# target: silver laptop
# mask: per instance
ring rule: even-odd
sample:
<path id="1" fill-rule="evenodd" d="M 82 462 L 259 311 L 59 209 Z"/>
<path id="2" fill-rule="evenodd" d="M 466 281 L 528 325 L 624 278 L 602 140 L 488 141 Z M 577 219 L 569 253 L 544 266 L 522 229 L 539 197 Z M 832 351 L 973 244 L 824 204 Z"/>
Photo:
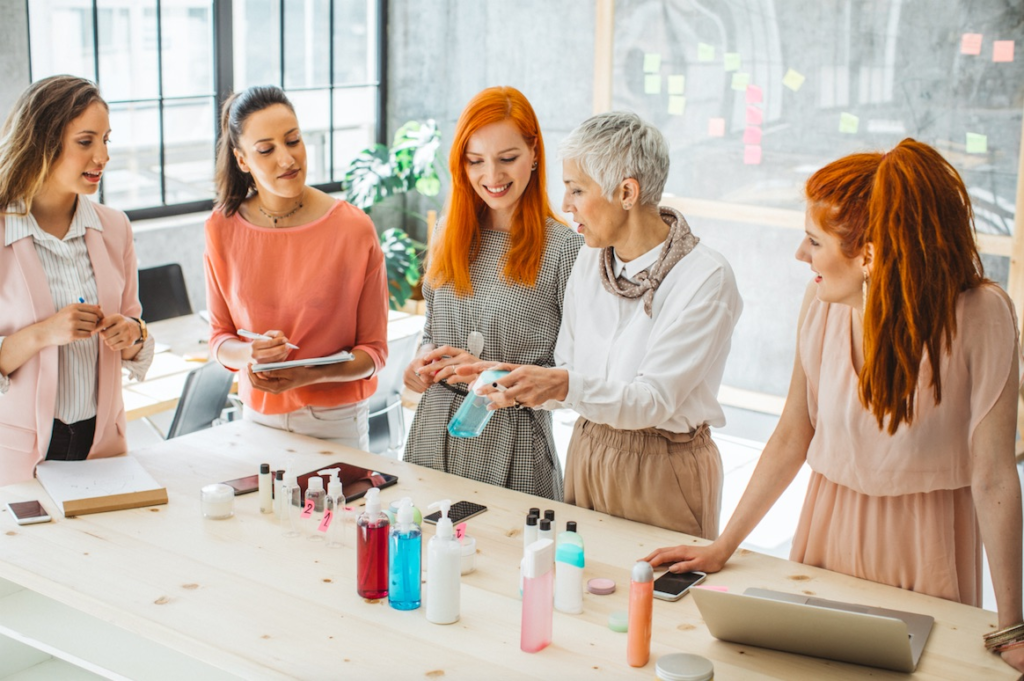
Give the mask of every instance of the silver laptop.
<path id="1" fill-rule="evenodd" d="M 721 640 L 909 673 L 915 670 L 934 622 L 934 617 L 912 613 L 827 600 L 819 598 L 754 588 L 738 594 L 696 588 L 690 590 L 711 634 Z"/>

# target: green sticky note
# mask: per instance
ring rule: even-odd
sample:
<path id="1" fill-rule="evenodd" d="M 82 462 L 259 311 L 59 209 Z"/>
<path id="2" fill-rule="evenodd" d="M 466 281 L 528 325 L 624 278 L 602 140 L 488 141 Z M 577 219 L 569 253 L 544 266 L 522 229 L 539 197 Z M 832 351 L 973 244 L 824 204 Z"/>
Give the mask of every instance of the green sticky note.
<path id="1" fill-rule="evenodd" d="M 987 136 L 982 134 L 967 132 L 966 135 L 966 153 L 981 154 L 987 153 Z"/>
<path id="2" fill-rule="evenodd" d="M 782 80 L 783 85 L 794 91 L 798 91 L 804 82 L 806 77 L 793 69 L 789 69 Z"/>
<path id="3" fill-rule="evenodd" d="M 645 53 L 644 60 L 643 71 L 646 73 L 654 73 L 659 72 L 661 64 L 661 56 L 657 53 Z"/>
<path id="4" fill-rule="evenodd" d="M 714 60 L 715 56 L 715 48 L 711 45 L 703 43 L 698 43 L 698 62 L 710 62 Z"/>
<path id="5" fill-rule="evenodd" d="M 684 94 L 685 86 L 685 76 L 681 75 L 668 75 L 668 95 L 680 95 Z"/>
<path id="6" fill-rule="evenodd" d="M 647 94 L 661 94 L 661 83 L 662 79 L 659 74 L 646 74 L 645 77 L 644 92 Z"/>
<path id="7" fill-rule="evenodd" d="M 686 97 L 679 95 L 670 95 L 668 103 L 668 112 L 670 115 L 681 116 L 684 114 L 686 102 Z"/>
<path id="8" fill-rule="evenodd" d="M 854 134 L 858 132 L 859 124 L 859 117 L 846 112 L 842 112 L 840 117 L 839 130 L 842 133 Z"/>
<path id="9" fill-rule="evenodd" d="M 731 86 L 733 90 L 746 91 L 750 81 L 750 74 L 745 72 L 738 72 L 733 74 Z"/>
<path id="10" fill-rule="evenodd" d="M 740 70 L 741 65 L 740 53 L 731 53 L 727 52 L 724 56 L 724 67 L 727 72 Z"/>

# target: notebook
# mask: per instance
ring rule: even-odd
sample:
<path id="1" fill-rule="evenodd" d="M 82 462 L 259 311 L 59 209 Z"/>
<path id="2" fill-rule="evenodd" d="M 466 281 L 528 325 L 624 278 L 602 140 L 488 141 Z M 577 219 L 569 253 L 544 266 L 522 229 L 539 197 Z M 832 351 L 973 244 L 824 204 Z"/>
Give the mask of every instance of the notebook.
<path id="1" fill-rule="evenodd" d="M 74 461 L 42 461 L 36 467 L 36 477 L 51 498 L 66 517 L 164 504 L 168 502 L 167 490 L 157 483 L 135 458 L 128 456 L 115 457 Z"/>
<path id="2" fill-rule="evenodd" d="M 340 351 L 340 352 L 320 358 L 310 358 L 252 365 L 252 372 L 266 372 L 295 367 L 307 367 L 329 365 L 353 360 L 354 356 L 349 351 Z"/>
<path id="3" fill-rule="evenodd" d="M 934 622 L 932 617 L 915 613 L 872 607 L 750 587 L 742 594 L 696 589 L 690 591 L 711 634 L 721 640 L 909 673 L 915 671 Z"/>

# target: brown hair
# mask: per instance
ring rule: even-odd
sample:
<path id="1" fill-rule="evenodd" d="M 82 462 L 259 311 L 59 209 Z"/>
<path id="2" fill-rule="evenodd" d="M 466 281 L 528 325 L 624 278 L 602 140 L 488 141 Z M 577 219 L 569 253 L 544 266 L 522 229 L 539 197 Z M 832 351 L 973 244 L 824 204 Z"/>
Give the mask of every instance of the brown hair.
<path id="1" fill-rule="evenodd" d="M 935 402 L 941 402 L 940 358 L 942 350 L 948 351 L 956 332 L 956 306 L 959 293 L 987 283 L 976 243 L 972 208 L 966 188 L 957 171 L 934 148 L 909 138 L 887 153 L 859 153 L 840 159 L 815 172 L 806 185 L 810 216 L 827 232 L 839 238 L 844 255 L 855 258 L 869 242 L 875 251 L 864 311 L 864 365 L 860 373 L 860 400 L 875 416 L 879 425 L 893 435 L 901 423 L 911 424 L 923 352 L 927 350 Z"/>
<path id="2" fill-rule="evenodd" d="M 9 209 L 11 205 L 19 201 L 24 202 L 24 215 L 28 214 L 34 197 L 39 193 L 63 150 L 63 139 L 66 127 L 92 104 L 97 102 L 107 107 L 94 83 L 82 78 L 66 75 L 56 75 L 33 83 L 18 97 L 0 132 L 0 212 Z"/>
<path id="3" fill-rule="evenodd" d="M 251 174 L 240 170 L 233 151 L 238 147 L 241 134 L 246 121 L 253 114 L 278 104 L 284 105 L 294 113 L 294 107 L 283 91 L 277 86 L 254 86 L 232 95 L 223 104 L 221 114 L 221 135 L 218 143 L 214 181 L 216 192 L 217 208 L 229 217 L 235 214 L 244 200 L 257 188 Z"/>

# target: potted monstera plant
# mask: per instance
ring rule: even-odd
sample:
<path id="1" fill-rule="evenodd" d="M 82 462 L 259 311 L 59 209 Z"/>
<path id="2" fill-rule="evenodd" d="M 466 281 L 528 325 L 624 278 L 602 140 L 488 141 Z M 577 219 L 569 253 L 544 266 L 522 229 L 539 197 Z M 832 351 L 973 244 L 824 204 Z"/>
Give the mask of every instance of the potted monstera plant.
<path id="1" fill-rule="evenodd" d="M 410 193 L 417 193 L 427 198 L 428 202 L 440 210 L 441 173 L 446 172 L 438 157 L 440 145 L 440 134 L 434 119 L 423 122 L 409 121 L 396 132 L 391 148 L 377 144 L 361 152 L 349 165 L 343 181 L 347 201 L 369 213 L 373 206 L 393 197 Z M 390 227 L 380 235 L 386 263 L 391 308 L 396 309 L 402 307 L 412 294 L 421 277 L 422 259 L 426 246 L 411 238 L 401 227 Z M 407 209 L 403 196 L 400 214 L 428 223 L 426 216 Z"/>

